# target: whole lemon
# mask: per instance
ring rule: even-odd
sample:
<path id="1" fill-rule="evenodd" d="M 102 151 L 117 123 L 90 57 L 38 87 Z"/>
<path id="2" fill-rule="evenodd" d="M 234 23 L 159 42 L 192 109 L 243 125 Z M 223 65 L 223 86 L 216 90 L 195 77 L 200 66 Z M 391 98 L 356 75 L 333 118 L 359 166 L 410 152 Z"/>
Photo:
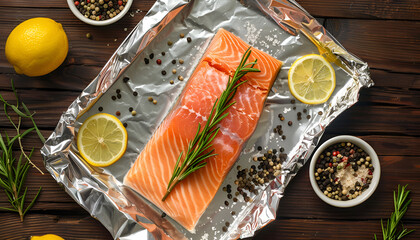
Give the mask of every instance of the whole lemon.
<path id="1" fill-rule="evenodd" d="M 31 240 L 64 240 L 64 239 L 56 235 L 52 234 L 46 234 L 48 235 L 39 236 L 35 236 L 31 237 Z"/>
<path id="2" fill-rule="evenodd" d="M 15 71 L 19 74 L 24 74 L 28 76 L 41 76 L 50 73 L 62 64 L 66 57 L 68 52 L 68 40 L 66 34 L 63 29 L 61 24 L 56 22 L 52 19 L 39 17 L 26 20 L 15 27 L 6 40 L 5 53 L 8 60 L 14 67 Z"/>

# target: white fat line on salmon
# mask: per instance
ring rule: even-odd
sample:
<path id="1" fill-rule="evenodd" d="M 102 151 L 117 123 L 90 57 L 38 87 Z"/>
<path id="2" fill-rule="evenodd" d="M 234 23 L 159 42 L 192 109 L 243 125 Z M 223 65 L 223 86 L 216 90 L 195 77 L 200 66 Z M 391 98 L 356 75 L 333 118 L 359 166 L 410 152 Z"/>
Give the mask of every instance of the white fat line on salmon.
<path id="1" fill-rule="evenodd" d="M 224 127 L 219 124 L 219 125 L 216 126 L 219 127 L 220 130 L 218 130 L 224 134 L 224 135 L 228 135 L 232 140 L 234 140 L 240 144 L 244 143 L 243 142 L 243 140 L 235 133 L 233 133 L 228 129 Z"/>
<path id="2" fill-rule="evenodd" d="M 184 105 L 180 108 L 188 110 L 189 112 L 194 114 L 198 116 L 199 117 L 201 117 L 203 121 L 207 121 L 207 117 L 202 115 L 201 114 L 197 112 L 192 109 L 189 108 Z"/>

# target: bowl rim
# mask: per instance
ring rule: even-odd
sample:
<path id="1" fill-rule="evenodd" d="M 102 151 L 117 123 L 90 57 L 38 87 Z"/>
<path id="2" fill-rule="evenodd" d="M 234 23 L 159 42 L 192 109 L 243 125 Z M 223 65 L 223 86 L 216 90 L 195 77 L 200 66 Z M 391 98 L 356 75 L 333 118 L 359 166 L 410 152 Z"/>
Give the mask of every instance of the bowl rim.
<path id="1" fill-rule="evenodd" d="M 332 138 L 326 141 L 320 146 L 318 148 L 312 157 L 310 164 L 309 172 L 310 182 L 313 189 L 318 197 L 328 204 L 337 207 L 346 208 L 355 206 L 360 204 L 367 200 L 374 192 L 379 184 L 381 172 L 380 164 L 379 159 L 376 153 L 372 147 L 365 141 L 357 137 L 348 135 L 341 135 Z M 364 150 L 371 158 L 372 163 L 375 168 L 373 175 L 372 181 L 368 189 L 362 192 L 362 194 L 354 199 L 343 201 L 341 201 L 329 198 L 323 194 L 319 188 L 316 182 L 314 174 L 315 168 L 315 164 L 317 160 L 320 155 L 325 149 L 331 145 L 338 143 L 339 142 L 350 142 L 356 145 Z"/>
<path id="2" fill-rule="evenodd" d="M 96 26 L 104 26 L 109 25 L 116 22 L 122 18 L 129 10 L 132 4 L 133 0 L 127 0 L 127 2 L 123 10 L 113 18 L 107 19 L 109 20 L 98 21 L 90 19 L 81 14 L 74 4 L 74 0 L 67 0 L 67 3 L 70 9 L 75 16 L 80 20 L 88 24 Z"/>

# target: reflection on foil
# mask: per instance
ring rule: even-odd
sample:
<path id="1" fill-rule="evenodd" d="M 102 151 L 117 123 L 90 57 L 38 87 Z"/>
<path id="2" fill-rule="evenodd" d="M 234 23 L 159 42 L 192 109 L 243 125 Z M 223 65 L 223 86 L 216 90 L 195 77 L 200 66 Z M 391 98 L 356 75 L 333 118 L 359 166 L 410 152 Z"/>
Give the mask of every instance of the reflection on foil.
<path id="1" fill-rule="evenodd" d="M 256 231 L 275 219 L 277 207 L 287 185 L 305 163 L 314 149 L 327 126 L 342 112 L 357 102 L 360 88 L 373 86 L 367 64 L 344 49 L 319 23 L 294 1 L 279 0 L 205 1 L 181 1 L 159 0 L 126 38 L 98 75 L 72 104 L 62 116 L 55 130 L 41 150 L 47 169 L 59 184 L 63 185 L 69 195 L 107 228 L 115 239 L 233 239 L 252 236 Z M 236 166 L 250 167 L 254 156 L 260 153 L 255 146 L 263 146 L 265 150 L 283 147 L 289 156 L 283 164 L 281 175 L 259 190 L 250 203 L 240 201 L 227 207 L 222 205 L 227 196 L 220 189 L 198 223 L 194 233 L 188 232 L 141 196 L 122 184 L 122 179 L 150 137 L 169 111 L 185 85 L 213 35 L 220 28 L 225 28 L 257 48 L 284 62 L 284 64 L 268 98 L 257 128 L 222 185 L 233 184 L 237 173 Z M 90 167 L 78 154 L 74 139 L 84 119 L 98 112 L 97 106 L 104 106 L 104 112 L 114 113 L 118 109 L 133 107 L 137 112 L 135 118 L 129 114 L 120 116 L 120 120 L 128 124 L 129 142 L 126 153 L 118 162 L 107 168 Z M 291 103 L 292 96 L 288 90 L 287 81 L 287 72 L 293 62 L 299 57 L 311 53 L 319 53 L 332 62 L 336 72 L 337 86 L 329 101 L 320 105 L 307 105 L 300 103 Z M 169 84 L 170 77 L 157 77 L 163 68 L 169 70 L 173 68 L 171 59 L 186 59 L 185 64 L 176 66 L 186 81 Z M 282 123 L 276 116 L 280 113 L 294 122 L 293 127 L 283 128 L 286 140 L 273 133 L 272 129 Z M 166 51 L 165 59 L 162 55 L 162 65 L 150 64 L 146 66 L 142 60 L 153 52 L 158 53 Z M 296 112 L 306 109 L 311 118 L 296 122 Z M 122 91 L 122 101 L 117 102 L 109 100 L 116 87 Z M 159 99 L 158 108 L 146 103 L 149 95 Z M 178 37 L 181 32 L 194 39 L 190 45 Z M 227 232 L 221 231 L 226 221 L 231 222 Z M 174 41 L 174 45 L 168 48 L 167 39 Z M 123 82 L 124 77 L 131 80 L 127 83 Z M 134 97 L 132 92 L 137 92 L 139 97 Z M 231 215 L 231 211 L 236 211 L 236 216 Z"/>

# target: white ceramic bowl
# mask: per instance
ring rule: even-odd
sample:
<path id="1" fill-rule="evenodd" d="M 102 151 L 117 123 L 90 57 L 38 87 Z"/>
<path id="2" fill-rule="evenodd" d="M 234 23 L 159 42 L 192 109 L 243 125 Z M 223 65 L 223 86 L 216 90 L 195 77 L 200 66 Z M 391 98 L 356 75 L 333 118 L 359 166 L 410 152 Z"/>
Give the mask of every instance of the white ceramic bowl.
<path id="1" fill-rule="evenodd" d="M 68 6 L 75 16 L 85 23 L 97 26 L 102 26 L 109 25 L 116 22 L 124 16 L 129 10 L 132 4 L 133 0 L 128 0 L 123 10 L 118 14 L 114 17 L 107 20 L 99 21 L 93 20 L 84 16 L 77 8 L 74 3 L 74 0 L 67 0 Z"/>
<path id="2" fill-rule="evenodd" d="M 325 202 L 333 206 L 345 208 L 355 206 L 363 202 L 369 198 L 377 188 L 380 178 L 380 172 L 381 172 L 379 160 L 377 155 L 373 148 L 369 144 L 363 140 L 359 138 L 352 136 L 346 135 L 342 135 L 330 139 L 322 144 L 317 150 L 314 154 L 311 160 L 310 165 L 309 174 L 310 180 L 312 187 L 317 195 Z M 330 146 L 342 142 L 350 142 L 356 145 L 361 148 L 371 157 L 371 161 L 374 168 L 373 177 L 370 184 L 368 188 L 363 191 L 362 194 L 353 199 L 344 201 L 335 200 L 325 196 L 318 186 L 315 179 L 315 174 L 314 176 L 316 162 L 319 157 L 324 150 Z"/>

